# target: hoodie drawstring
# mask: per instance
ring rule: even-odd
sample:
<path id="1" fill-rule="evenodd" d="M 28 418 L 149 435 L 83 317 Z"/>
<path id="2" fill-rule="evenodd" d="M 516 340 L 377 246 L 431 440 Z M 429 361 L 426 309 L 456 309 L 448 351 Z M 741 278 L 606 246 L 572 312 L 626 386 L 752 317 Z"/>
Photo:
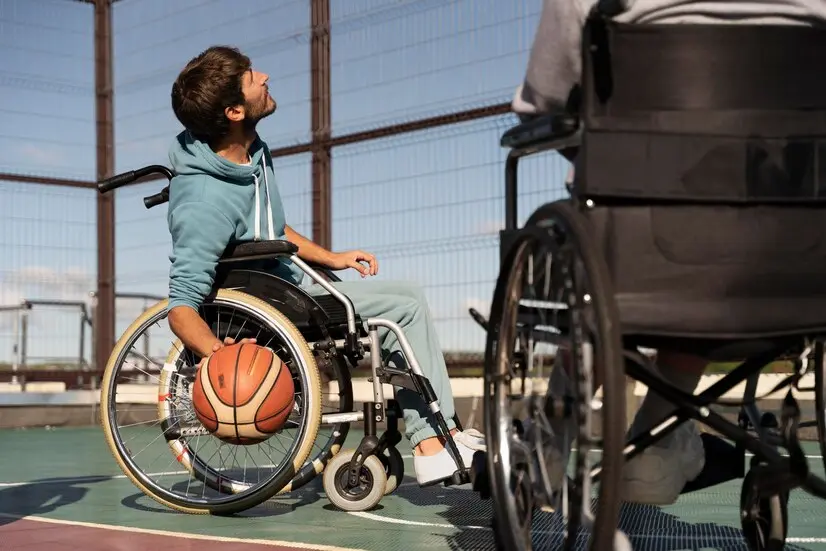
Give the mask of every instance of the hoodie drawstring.
<path id="1" fill-rule="evenodd" d="M 275 240 L 274 227 L 272 216 L 272 211 L 270 194 L 268 182 L 266 158 L 264 154 L 261 158 L 264 174 L 264 183 L 266 195 L 267 222 L 268 224 L 268 240 Z M 253 174 L 255 186 L 255 241 L 260 241 L 261 230 L 260 209 L 259 186 L 260 183 L 257 175 Z"/>

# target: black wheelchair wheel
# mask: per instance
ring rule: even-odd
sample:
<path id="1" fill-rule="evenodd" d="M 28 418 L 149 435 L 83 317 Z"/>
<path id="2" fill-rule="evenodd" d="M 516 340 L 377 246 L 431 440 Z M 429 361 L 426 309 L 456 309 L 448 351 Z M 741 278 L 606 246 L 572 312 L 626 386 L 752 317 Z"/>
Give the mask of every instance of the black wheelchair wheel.
<path id="1" fill-rule="evenodd" d="M 767 497 L 760 497 L 759 492 L 758 478 L 752 469 L 745 477 L 742 485 L 740 502 L 741 514 L 741 525 L 744 537 L 750 551 L 782 551 L 785 547 L 785 543 L 788 532 L 788 505 L 789 493 L 785 492 Z"/>
<path id="2" fill-rule="evenodd" d="M 514 237 L 498 279 L 492 304 L 485 359 L 486 401 L 484 415 L 488 444 L 488 466 L 496 527 L 500 527 L 496 544 L 502 549 L 525 551 L 532 548 L 530 524 L 535 507 L 554 510 L 567 525 L 551 536 L 552 542 L 544 541 L 542 547 L 573 549 L 583 536 L 593 551 L 613 548 L 620 507 L 619 491 L 625 430 L 624 374 L 618 316 L 607 268 L 582 216 L 568 203 L 558 202 L 543 206 Z M 565 440 L 558 462 L 551 461 L 551 438 L 552 434 Z M 591 434 L 593 410 L 597 409 L 601 418 L 601 438 Z M 599 467 L 592 467 L 588 455 L 600 443 L 603 451 Z M 566 476 L 567 456 L 576 449 L 573 477 Z M 560 349 L 568 349 L 567 371 L 554 358 Z M 568 387 L 563 395 L 553 395 L 555 381 L 563 379 Z M 536 345 L 556 346 L 557 352 L 543 353 Z M 594 478 L 600 479 L 596 495 L 592 495 L 591 486 Z M 595 399 L 598 385 L 602 387 L 602 399 Z M 590 528 L 590 534 L 580 534 L 580 527 Z M 543 369 L 546 359 L 550 365 L 550 374 Z"/>
<path id="3" fill-rule="evenodd" d="M 815 343 L 814 352 L 814 368 L 815 390 L 815 410 L 817 432 L 821 458 L 824 467 L 826 470 L 826 374 L 824 371 L 826 367 L 824 360 L 824 345 L 823 341 L 819 340 Z"/>
<path id="4" fill-rule="evenodd" d="M 279 494 L 295 491 L 310 482 L 322 473 L 328 463 L 341 449 L 348 435 L 350 426 L 350 422 L 339 422 L 325 423 L 324 415 L 339 413 L 351 413 L 353 409 L 353 392 L 349 366 L 341 356 L 336 356 L 329 359 L 317 359 L 323 382 L 336 382 L 337 391 L 328 390 L 322 385 L 322 419 L 310 458 L 289 484 Z"/>

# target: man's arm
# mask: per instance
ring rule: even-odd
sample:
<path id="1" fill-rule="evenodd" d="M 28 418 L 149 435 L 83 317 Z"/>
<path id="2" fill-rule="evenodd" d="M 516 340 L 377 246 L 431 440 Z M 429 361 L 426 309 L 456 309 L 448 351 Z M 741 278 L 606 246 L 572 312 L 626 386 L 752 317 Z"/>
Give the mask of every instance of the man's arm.
<path id="1" fill-rule="evenodd" d="M 512 103 L 512 110 L 518 114 L 529 115 L 549 113 L 563 110 L 573 87 L 579 83 L 581 76 L 581 54 L 582 32 L 587 16 L 598 0 L 544 0 L 539 23 L 530 54 L 524 82 L 518 89 Z"/>
<path id="2" fill-rule="evenodd" d="M 285 225 L 285 233 L 287 240 L 298 246 L 298 256 L 303 260 L 337 270 L 352 268 L 358 271 L 364 277 L 368 275 L 376 275 L 378 271 L 378 264 L 373 254 L 358 250 L 337 253 L 331 252 L 298 233 L 288 225 Z M 361 262 L 368 262 L 368 267 L 364 266 Z"/>
<path id="3" fill-rule="evenodd" d="M 204 202 L 193 202 L 178 205 L 170 215 L 170 229 L 173 247 L 170 273 L 168 319 L 172 331 L 187 347 L 204 358 L 219 348 L 222 344 L 199 314 L 198 309 L 212 288 L 218 262 L 235 230 L 233 224 L 216 208 Z"/>
<path id="4" fill-rule="evenodd" d="M 298 257 L 308 262 L 316 263 L 327 267 L 333 261 L 334 253 L 315 243 L 298 233 L 288 225 L 285 225 L 285 233 L 288 241 L 298 246 Z"/>

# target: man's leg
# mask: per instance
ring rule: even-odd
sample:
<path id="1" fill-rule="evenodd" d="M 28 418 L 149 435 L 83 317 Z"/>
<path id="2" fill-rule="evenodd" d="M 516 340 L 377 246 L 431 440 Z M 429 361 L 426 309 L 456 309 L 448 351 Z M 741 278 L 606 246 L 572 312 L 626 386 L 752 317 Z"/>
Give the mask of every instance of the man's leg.
<path id="1" fill-rule="evenodd" d="M 698 476 L 705 465 L 705 455 L 701 438 L 694 421 L 689 420 L 625 465 L 622 498 L 630 502 L 655 505 L 671 504 L 676 500 L 685 484 Z M 662 350 L 657 353 L 657 364 L 662 376 L 681 391 L 693 394 L 708 364 L 705 358 L 674 351 Z M 676 410 L 674 405 L 651 390 L 643 401 L 629 432 L 630 437 L 636 436 L 653 424 L 657 423 Z"/>
<path id="2" fill-rule="evenodd" d="M 671 504 L 676 500 L 685 484 L 698 476 L 705 464 L 705 456 L 702 442 L 694 420 L 689 420 L 627 463 L 624 468 L 621 498 L 625 501 L 642 504 L 657 505 Z M 657 357 L 657 364 L 662 376 L 680 390 L 693 394 L 708 363 L 705 358 L 667 350 L 660 350 Z M 654 424 L 660 422 L 676 410 L 675 406 L 654 392 L 648 392 L 628 432 L 630 437 L 634 437 Z M 565 431 L 565 422 L 551 421 L 551 427 L 555 435 L 554 443 L 547 452 L 552 480 L 559 484 L 564 473 L 571 444 L 574 436 L 569 427 Z M 570 357 L 566 351 L 559 355 L 564 368 L 552 370 L 550 381 L 550 392 L 555 395 L 568 394 Z"/>
<path id="3" fill-rule="evenodd" d="M 470 463 L 474 451 L 485 448 L 483 439 L 468 434 L 456 433 L 453 418 L 455 412 L 452 391 L 443 355 L 428 306 L 423 293 L 418 286 L 406 283 L 356 281 L 352 282 L 337 282 L 333 285 L 350 298 L 357 313 L 364 319 L 372 317 L 386 319 L 400 325 L 424 374 L 430 381 L 449 430 L 453 432 L 466 465 Z M 396 388 L 396 397 L 403 411 L 405 433 L 416 453 L 414 464 L 419 482 L 423 484 L 441 480 L 452 475 L 455 470 L 455 464 L 446 451 L 433 415 L 424 400 L 415 392 L 407 389 Z M 394 333 L 382 328 L 379 332 L 383 356 L 399 367 L 405 367 L 401 347 Z M 308 290 L 313 293 L 326 291 L 317 286 L 311 286 Z"/>

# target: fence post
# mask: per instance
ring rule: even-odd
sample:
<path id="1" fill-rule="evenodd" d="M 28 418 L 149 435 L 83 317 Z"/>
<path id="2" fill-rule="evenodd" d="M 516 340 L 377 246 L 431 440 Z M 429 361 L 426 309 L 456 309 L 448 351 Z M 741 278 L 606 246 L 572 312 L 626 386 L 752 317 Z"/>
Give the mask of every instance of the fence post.
<path id="1" fill-rule="evenodd" d="M 94 9 L 95 91 L 96 95 L 97 173 L 98 180 L 112 176 L 114 169 L 113 95 L 112 62 L 112 0 L 95 0 Z M 114 194 L 97 194 L 97 238 L 98 262 L 97 301 L 94 330 L 95 368 L 98 372 L 102 371 L 114 346 L 115 312 L 114 288 L 115 270 L 115 219 Z"/>
<path id="2" fill-rule="evenodd" d="M 331 150 L 329 142 L 331 135 L 330 42 L 330 0 L 311 0 L 311 44 L 310 48 L 311 66 L 312 180 L 312 238 L 314 242 L 328 249 L 332 248 L 331 228 L 332 224 L 331 207 Z"/>

